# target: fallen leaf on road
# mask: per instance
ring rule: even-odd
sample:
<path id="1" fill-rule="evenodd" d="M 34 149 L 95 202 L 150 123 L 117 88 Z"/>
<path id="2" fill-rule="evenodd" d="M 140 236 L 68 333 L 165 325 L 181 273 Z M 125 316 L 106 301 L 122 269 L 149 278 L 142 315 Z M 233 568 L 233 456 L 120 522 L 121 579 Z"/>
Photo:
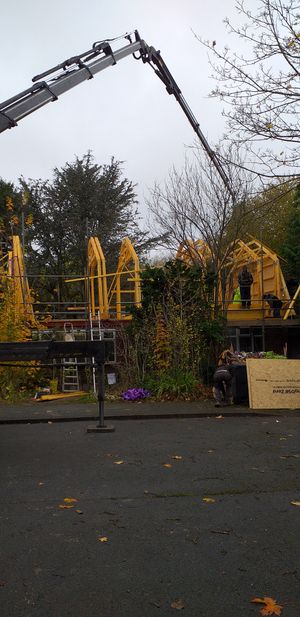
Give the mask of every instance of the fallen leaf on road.
<path id="1" fill-rule="evenodd" d="M 300 501 L 291 501 L 291 504 L 296 506 L 300 506 Z"/>
<path id="2" fill-rule="evenodd" d="M 171 468 L 172 466 L 172 464 L 168 463 L 162 465 L 167 468 Z"/>
<path id="3" fill-rule="evenodd" d="M 72 505 L 60 504 L 58 507 L 62 509 L 70 509 L 75 507 Z"/>
<path id="4" fill-rule="evenodd" d="M 213 498 L 209 497 L 205 497 L 201 500 L 207 503 L 215 503 L 216 500 Z"/>
<path id="5" fill-rule="evenodd" d="M 124 461 L 122 460 L 118 460 L 120 461 L 114 461 L 114 464 L 119 465 L 124 464 Z"/>
<path id="6" fill-rule="evenodd" d="M 182 600 L 180 599 L 178 599 L 171 603 L 171 607 L 178 610 L 184 609 L 185 606 Z"/>
<path id="7" fill-rule="evenodd" d="M 83 511 L 82 511 L 78 509 L 77 509 L 74 511 L 78 514 L 83 514 Z"/>
<path id="8" fill-rule="evenodd" d="M 173 454 L 172 459 L 177 460 L 182 460 L 183 458 L 183 457 L 178 455 L 174 455 Z"/>
<path id="9" fill-rule="evenodd" d="M 6 586 L 7 582 L 5 581 L 0 581 L 0 587 L 2 587 Z"/>
<path id="10" fill-rule="evenodd" d="M 104 543 L 108 542 L 108 537 L 104 536 L 100 536 L 99 538 L 98 536 L 98 541 L 102 543 Z"/>
<path id="11" fill-rule="evenodd" d="M 161 604 L 157 603 L 159 602 L 151 601 L 150 604 L 151 604 L 157 608 L 160 608 L 161 606 Z"/>
<path id="12" fill-rule="evenodd" d="M 78 500 L 74 498 L 73 498 L 68 497 L 64 498 L 64 503 L 70 504 L 72 503 L 76 503 Z"/>
<path id="13" fill-rule="evenodd" d="M 270 615 L 276 615 L 280 616 L 281 615 L 281 611 L 283 607 L 277 604 L 275 600 L 269 597 L 265 597 L 261 598 L 255 598 L 250 601 L 253 603 L 258 603 L 266 605 L 262 608 L 260 610 L 261 615 L 265 616 Z"/>
<path id="14" fill-rule="evenodd" d="M 230 529 L 228 530 L 210 530 L 211 533 L 226 535 L 230 534 L 232 530 Z"/>
<path id="15" fill-rule="evenodd" d="M 288 455 L 284 455 L 280 456 L 281 459 L 296 458 L 300 458 L 300 454 L 286 454 Z"/>
<path id="16" fill-rule="evenodd" d="M 220 415 L 216 416 L 216 419 L 222 419 L 225 417 L 223 415 Z"/>
<path id="17" fill-rule="evenodd" d="M 211 453 L 215 452 L 214 451 L 213 449 L 210 449 L 206 452 Z"/>

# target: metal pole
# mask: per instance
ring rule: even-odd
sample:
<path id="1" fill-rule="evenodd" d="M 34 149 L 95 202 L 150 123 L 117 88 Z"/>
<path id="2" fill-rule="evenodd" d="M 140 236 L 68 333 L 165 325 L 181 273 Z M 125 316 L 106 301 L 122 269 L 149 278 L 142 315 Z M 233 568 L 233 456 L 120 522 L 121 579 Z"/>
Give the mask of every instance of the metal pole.
<path id="1" fill-rule="evenodd" d="M 97 392 L 96 383 L 96 371 L 94 365 L 92 369 L 93 388 L 94 394 L 98 393 Z M 90 338 L 93 342 L 94 339 L 93 332 L 93 328 L 92 315 L 90 311 Z M 92 359 L 93 365 L 95 361 L 95 360 L 93 357 Z"/>
<path id="2" fill-rule="evenodd" d="M 24 212 L 22 209 L 21 216 L 21 227 L 22 241 L 22 245 L 23 255 L 25 255 L 25 221 Z"/>
<path id="3" fill-rule="evenodd" d="M 260 238 L 261 260 L 261 297 L 262 319 L 262 351 L 265 351 L 265 317 L 264 298 L 263 300 L 264 294 L 264 274 L 263 267 L 264 269 L 263 248 L 262 237 L 263 231 L 262 227 L 261 225 L 260 232 Z"/>
<path id="4" fill-rule="evenodd" d="M 96 369 L 97 391 L 98 406 L 99 418 L 99 422 L 98 427 L 101 428 L 105 427 L 104 420 L 104 407 L 105 391 L 104 378 L 105 380 L 104 364 L 97 362 Z"/>
<path id="5" fill-rule="evenodd" d="M 114 426 L 110 425 L 106 425 L 104 419 L 104 411 L 105 389 L 105 370 L 103 361 L 98 361 L 96 356 L 95 360 L 96 364 L 96 376 L 97 388 L 98 410 L 98 424 L 95 426 L 90 426 L 87 428 L 87 432 L 90 433 L 94 432 L 98 433 L 109 432 L 114 432 L 115 430 Z"/>

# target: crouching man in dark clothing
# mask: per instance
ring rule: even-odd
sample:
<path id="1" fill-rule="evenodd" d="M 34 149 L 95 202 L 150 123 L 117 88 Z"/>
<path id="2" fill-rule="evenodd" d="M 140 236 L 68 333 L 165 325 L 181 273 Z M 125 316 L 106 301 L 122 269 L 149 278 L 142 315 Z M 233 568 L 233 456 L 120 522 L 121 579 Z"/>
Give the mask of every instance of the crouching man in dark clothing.
<path id="1" fill-rule="evenodd" d="M 274 312 L 272 314 L 274 318 L 279 318 L 281 317 L 281 313 L 280 311 L 283 305 L 283 303 L 276 295 L 272 294 L 268 293 L 270 294 L 264 294 L 263 299 L 267 301 L 269 305 L 270 309 Z"/>
<path id="2" fill-rule="evenodd" d="M 215 406 L 219 407 L 223 405 L 230 405 L 233 403 L 232 396 L 232 378 L 231 369 L 230 365 L 226 364 L 221 364 L 216 370 L 214 374 L 213 381 L 213 393 L 215 401 Z"/>

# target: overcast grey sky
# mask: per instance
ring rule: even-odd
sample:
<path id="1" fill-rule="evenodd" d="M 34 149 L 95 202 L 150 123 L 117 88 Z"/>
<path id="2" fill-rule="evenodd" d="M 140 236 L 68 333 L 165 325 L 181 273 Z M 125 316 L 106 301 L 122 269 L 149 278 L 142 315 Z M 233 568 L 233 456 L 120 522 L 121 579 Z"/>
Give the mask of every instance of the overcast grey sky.
<path id="1" fill-rule="evenodd" d="M 222 134 L 224 127 L 221 115 L 222 105 L 207 96 L 212 84 L 206 50 L 195 39 L 191 30 L 222 47 L 231 43 L 222 20 L 226 16 L 232 17 L 236 14 L 234 0 L 150 0 L 122 0 L 88 0 L 85 4 L 78 0 L 12 0 L 1 7 L 1 63 L 0 102 L 30 86 L 33 76 L 76 54 L 89 49 L 95 41 L 113 37 L 137 29 L 148 44 L 159 50 L 212 146 Z M 142 212 L 146 212 L 142 202 L 150 187 L 157 181 L 162 182 L 172 165 L 179 167 L 183 164 L 187 146 L 192 144 L 195 136 L 192 129 L 175 99 L 167 94 L 164 86 L 149 67 L 128 57 L 60 97 L 58 101 L 50 104 L 19 122 L 19 126 L 1 134 L 1 159 L 0 176 L 7 181 L 16 181 L 20 175 L 30 178 L 51 178 L 52 169 L 74 160 L 75 155 L 81 156 L 91 149 L 98 163 L 108 163 L 111 155 L 124 162 L 124 174 L 137 185 Z"/>

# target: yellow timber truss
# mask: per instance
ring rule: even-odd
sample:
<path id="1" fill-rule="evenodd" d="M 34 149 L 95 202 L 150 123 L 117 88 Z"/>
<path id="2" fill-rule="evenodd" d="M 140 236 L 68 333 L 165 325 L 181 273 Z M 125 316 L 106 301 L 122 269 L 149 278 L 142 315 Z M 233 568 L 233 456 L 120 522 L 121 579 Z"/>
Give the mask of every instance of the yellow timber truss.
<path id="1" fill-rule="evenodd" d="M 109 319 L 109 309 L 107 287 L 106 262 L 100 243 L 97 237 L 90 237 L 88 244 L 88 280 L 90 304 L 92 317 L 95 318 L 99 311 L 102 319 Z"/>
<path id="2" fill-rule="evenodd" d="M 129 238 L 125 238 L 122 242 L 118 262 L 116 273 L 112 276 L 112 280 L 109 286 L 108 299 L 110 313 L 114 315 L 118 320 L 131 318 L 126 311 L 128 306 L 140 306 L 141 302 L 141 294 L 140 271 L 139 260 L 134 248 Z"/>
<path id="3" fill-rule="evenodd" d="M 281 268 L 278 255 L 255 238 L 251 238 L 248 242 L 237 240 L 221 268 L 226 282 L 225 290 L 218 290 L 218 301 L 226 308 L 228 321 L 242 318 L 246 315 L 248 320 L 254 320 L 270 314 L 268 305 L 263 299 L 264 295 L 270 293 L 282 300 L 281 318 L 286 319 L 295 314 L 293 306 L 300 291 L 300 285 L 294 297 L 290 298 Z M 130 319 L 129 307 L 141 305 L 141 287 L 139 258 L 129 238 L 125 238 L 121 244 L 117 267 L 114 273 L 107 273 L 105 258 L 98 237 L 90 237 L 88 244 L 88 275 L 77 279 L 70 279 L 68 281 L 87 280 L 89 310 L 92 318 L 96 319 L 100 316 L 101 320 L 110 319 Z M 19 236 L 11 236 L 11 249 L 2 252 L 0 259 L 0 284 L 8 276 L 13 284 L 15 311 L 30 323 L 35 324 L 32 295 L 26 274 L 22 245 Z M 238 286 L 238 275 L 244 265 L 251 271 L 253 278 L 251 311 L 243 311 L 239 305 L 233 301 L 234 293 Z M 203 240 L 190 241 L 180 246 L 176 257 L 190 264 L 200 261 L 204 265 L 210 261 L 211 255 L 209 248 Z"/>
<path id="4" fill-rule="evenodd" d="M 279 258 L 277 254 L 258 240 L 252 237 L 247 243 L 242 240 L 237 240 L 228 252 L 228 257 L 220 268 L 226 282 L 225 295 L 220 286 L 218 293 L 218 299 L 226 308 L 228 321 L 245 317 L 249 320 L 260 318 L 264 315 L 268 316 L 269 310 L 268 303 L 262 299 L 265 294 L 272 294 L 278 297 L 283 303 L 281 315 L 284 319 L 293 314 L 293 301 L 290 297 L 281 268 Z M 239 285 L 238 276 L 244 264 L 253 275 L 253 283 L 251 291 L 251 312 L 242 311 L 237 303 L 233 301 L 234 294 Z M 195 242 L 189 241 L 185 245 L 181 245 L 177 253 L 177 258 L 182 259 L 187 263 L 193 263 L 198 260 L 205 265 L 211 258 L 211 253 L 209 247 L 202 239 Z"/>
<path id="5" fill-rule="evenodd" d="M 101 319 L 130 319 L 128 312 L 128 306 L 140 306 L 141 300 L 140 268 L 138 256 L 129 238 L 125 238 L 122 242 L 120 250 L 116 272 L 107 275 L 104 255 L 98 238 L 93 237 L 89 239 L 88 248 L 88 273 L 89 295 L 90 310 L 92 318 L 95 319 L 100 314 Z"/>
<path id="6" fill-rule="evenodd" d="M 256 239 L 252 238 L 247 244 L 240 239 L 235 248 L 224 266 L 227 270 L 226 300 L 228 307 L 228 313 L 235 309 L 234 304 L 230 302 L 238 285 L 238 275 L 245 264 L 253 277 L 253 283 L 251 292 L 252 304 L 251 302 L 252 311 L 265 311 L 267 317 L 269 310 L 267 302 L 263 300 L 264 294 L 273 294 L 283 302 L 283 306 L 281 312 L 283 317 L 288 308 L 291 300 L 280 265 L 280 261 L 278 255 L 269 248 L 262 244 Z"/>
<path id="7" fill-rule="evenodd" d="M 204 267 L 211 258 L 211 252 L 208 246 L 204 240 L 197 240 L 195 241 L 187 240 L 186 243 L 182 243 L 177 251 L 176 258 L 184 261 L 191 266 L 194 263 L 200 263 Z"/>
<path id="8" fill-rule="evenodd" d="M 11 247 L 7 253 L 2 254 L 1 259 L 1 263 L 2 265 L 0 273 L 3 282 L 7 277 L 12 282 L 15 310 L 17 314 L 28 322 L 32 324 L 35 322 L 32 293 L 29 287 L 28 280 L 26 275 L 23 251 L 19 236 L 15 235 L 11 237 Z"/>

